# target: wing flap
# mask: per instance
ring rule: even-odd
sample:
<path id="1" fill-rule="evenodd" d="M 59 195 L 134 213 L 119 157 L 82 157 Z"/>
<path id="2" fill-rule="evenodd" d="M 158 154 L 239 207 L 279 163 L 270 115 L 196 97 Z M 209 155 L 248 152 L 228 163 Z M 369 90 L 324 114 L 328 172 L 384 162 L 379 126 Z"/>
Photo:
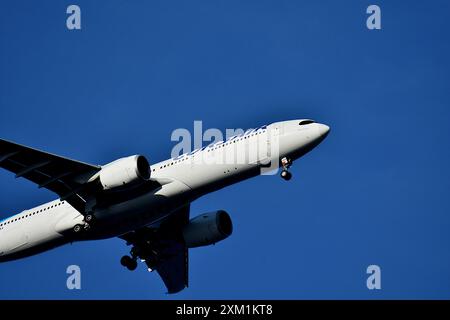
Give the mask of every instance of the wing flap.
<path id="1" fill-rule="evenodd" d="M 162 255 L 165 256 L 157 266 L 155 270 L 157 271 L 164 283 L 168 291 L 167 293 L 170 294 L 176 293 L 181 291 L 188 286 L 188 250 L 184 243 L 176 242 L 171 245 L 165 252 L 161 252 Z M 147 266 L 151 269 L 151 265 L 146 261 Z"/>
<path id="2" fill-rule="evenodd" d="M 188 249 L 182 237 L 182 229 L 189 221 L 189 204 L 173 213 L 156 227 L 147 227 L 121 236 L 120 238 L 126 240 L 128 245 L 133 245 L 132 251 L 139 252 L 138 258 L 144 260 L 150 271 L 156 270 L 165 284 L 169 294 L 176 293 L 188 286 L 188 270 L 189 258 Z"/>

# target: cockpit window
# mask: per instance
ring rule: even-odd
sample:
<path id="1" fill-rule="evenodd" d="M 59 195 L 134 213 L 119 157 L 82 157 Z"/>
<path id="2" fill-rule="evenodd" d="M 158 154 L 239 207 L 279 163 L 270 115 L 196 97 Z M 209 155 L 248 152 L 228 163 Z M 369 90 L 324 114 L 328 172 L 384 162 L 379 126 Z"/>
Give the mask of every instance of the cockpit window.
<path id="1" fill-rule="evenodd" d="M 316 122 L 312 120 L 303 120 L 299 122 L 299 124 L 300 126 L 314 123 Z"/>

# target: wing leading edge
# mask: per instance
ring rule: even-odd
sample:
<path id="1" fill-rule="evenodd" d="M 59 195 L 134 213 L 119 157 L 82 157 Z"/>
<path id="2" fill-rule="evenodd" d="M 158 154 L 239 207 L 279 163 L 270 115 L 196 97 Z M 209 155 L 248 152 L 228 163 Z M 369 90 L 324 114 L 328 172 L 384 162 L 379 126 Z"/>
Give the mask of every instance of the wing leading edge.
<path id="1" fill-rule="evenodd" d="M 92 195 L 89 187 L 88 180 L 99 171 L 101 167 L 66 158 L 1 139 L 0 140 L 0 167 L 14 173 L 16 178 L 22 177 L 38 185 L 39 188 L 45 188 L 59 195 L 61 199 L 66 201 L 81 213 L 85 213 L 86 205 Z M 168 293 L 176 293 L 188 286 L 188 250 L 182 236 L 182 229 L 189 221 L 189 204 L 170 214 L 170 216 L 157 225 L 143 228 L 126 234 L 120 237 L 133 245 L 132 251 L 138 257 L 144 261 L 150 270 L 156 270 L 161 277 L 168 290 Z M 151 186 L 160 185 L 159 181 L 151 181 Z"/>
<path id="2" fill-rule="evenodd" d="M 22 177 L 38 185 L 39 188 L 45 188 L 59 195 L 61 200 L 65 200 L 83 214 L 87 200 L 88 192 L 86 189 L 86 183 L 89 178 L 100 170 L 100 166 L 93 165 L 73 160 L 35 149 L 8 141 L 0 139 L 0 167 L 14 173 L 16 178 Z"/>

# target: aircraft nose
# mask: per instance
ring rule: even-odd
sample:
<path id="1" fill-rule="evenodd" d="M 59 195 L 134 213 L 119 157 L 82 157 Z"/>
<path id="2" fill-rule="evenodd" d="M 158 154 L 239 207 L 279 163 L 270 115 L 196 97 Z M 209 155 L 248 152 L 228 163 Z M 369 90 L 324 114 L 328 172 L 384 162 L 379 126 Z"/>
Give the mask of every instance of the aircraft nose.
<path id="1" fill-rule="evenodd" d="M 320 136 L 324 138 L 327 136 L 330 130 L 330 127 L 324 124 L 319 124 L 318 128 Z"/>

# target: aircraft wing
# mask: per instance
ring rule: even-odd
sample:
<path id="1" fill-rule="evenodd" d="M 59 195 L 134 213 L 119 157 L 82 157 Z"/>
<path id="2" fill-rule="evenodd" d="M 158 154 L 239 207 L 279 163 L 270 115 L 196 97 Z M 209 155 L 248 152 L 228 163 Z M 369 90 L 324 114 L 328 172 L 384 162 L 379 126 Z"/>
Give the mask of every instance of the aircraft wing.
<path id="1" fill-rule="evenodd" d="M 137 257 L 145 262 L 150 271 L 156 270 L 162 279 L 170 294 L 179 292 L 188 286 L 188 249 L 185 244 L 182 235 L 182 229 L 189 221 L 189 205 L 181 208 L 157 225 L 151 226 L 120 236 L 120 238 L 126 240 L 128 245 L 133 245 L 132 251 L 137 252 Z"/>
<path id="2" fill-rule="evenodd" d="M 45 188 L 56 193 L 60 196 L 61 200 L 65 200 L 81 213 L 84 213 L 85 206 L 88 196 L 88 192 L 86 182 L 91 176 L 100 170 L 99 166 L 89 164 L 73 160 L 48 153 L 1 139 L 0 140 L 0 167 L 5 169 L 14 173 L 16 178 L 22 177 L 31 181 L 37 184 L 39 188 Z"/>

